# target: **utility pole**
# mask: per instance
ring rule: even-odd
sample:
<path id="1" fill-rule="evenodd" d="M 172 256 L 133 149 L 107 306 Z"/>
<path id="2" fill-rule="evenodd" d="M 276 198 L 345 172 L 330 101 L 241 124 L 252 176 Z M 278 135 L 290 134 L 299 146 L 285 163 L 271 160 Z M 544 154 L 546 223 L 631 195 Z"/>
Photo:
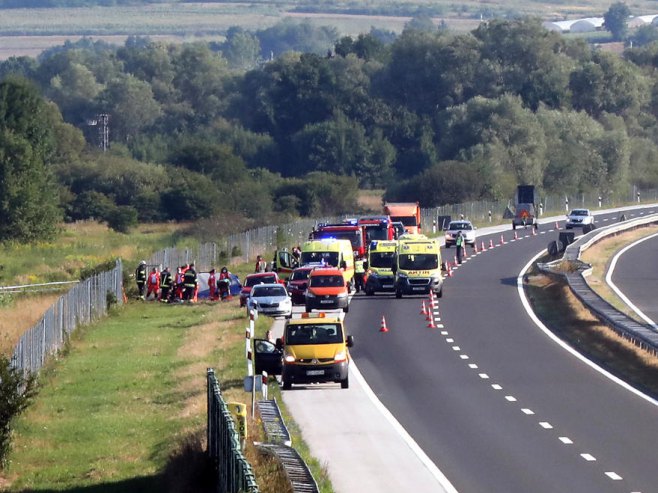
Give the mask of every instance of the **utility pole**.
<path id="1" fill-rule="evenodd" d="M 88 126 L 98 126 L 98 145 L 105 153 L 109 147 L 109 123 L 110 115 L 106 113 L 99 113 L 96 119 L 87 121 Z"/>

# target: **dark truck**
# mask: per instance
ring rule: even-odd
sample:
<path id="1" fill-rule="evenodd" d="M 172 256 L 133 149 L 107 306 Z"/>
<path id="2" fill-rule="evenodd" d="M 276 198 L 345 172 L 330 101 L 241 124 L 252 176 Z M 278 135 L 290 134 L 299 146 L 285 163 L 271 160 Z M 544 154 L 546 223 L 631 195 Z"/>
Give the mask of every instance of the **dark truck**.
<path id="1" fill-rule="evenodd" d="M 515 200 L 515 206 L 514 215 L 512 219 L 512 225 L 514 230 L 518 226 L 526 227 L 530 225 L 537 229 L 538 226 L 536 214 L 537 206 L 537 202 L 535 188 L 533 185 L 518 185 Z"/>

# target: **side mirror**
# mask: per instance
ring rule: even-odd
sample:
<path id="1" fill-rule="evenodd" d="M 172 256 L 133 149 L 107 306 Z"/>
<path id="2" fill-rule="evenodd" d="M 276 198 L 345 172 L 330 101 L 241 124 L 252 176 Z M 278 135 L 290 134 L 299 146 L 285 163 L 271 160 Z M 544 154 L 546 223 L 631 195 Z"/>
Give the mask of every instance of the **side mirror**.
<path id="1" fill-rule="evenodd" d="M 348 335 L 346 339 L 346 346 L 349 348 L 353 347 L 354 343 L 354 339 L 352 335 Z"/>
<path id="2" fill-rule="evenodd" d="M 340 268 L 345 270 L 346 268 L 347 270 L 347 265 L 345 261 L 341 261 L 340 264 Z"/>
<path id="3" fill-rule="evenodd" d="M 283 339 L 281 338 L 277 338 L 275 342 L 275 346 L 278 350 L 282 350 L 283 348 Z"/>

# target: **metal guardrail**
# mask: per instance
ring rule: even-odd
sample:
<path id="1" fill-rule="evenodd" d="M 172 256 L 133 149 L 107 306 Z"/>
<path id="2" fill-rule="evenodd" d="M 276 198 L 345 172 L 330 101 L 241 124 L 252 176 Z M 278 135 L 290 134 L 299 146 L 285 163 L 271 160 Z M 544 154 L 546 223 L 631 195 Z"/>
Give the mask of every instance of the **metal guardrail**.
<path id="1" fill-rule="evenodd" d="M 40 321 L 22 335 L 13 353 L 12 362 L 15 368 L 28 372 L 35 373 L 43 366 L 49 356 L 57 352 L 64 344 L 71 334 L 78 326 L 91 323 L 107 313 L 108 307 L 108 294 L 111 294 L 115 302 L 121 304 L 123 300 L 122 283 L 122 260 L 117 260 L 115 266 L 112 270 L 95 275 L 79 283 L 58 299 L 46 312 Z"/>
<path id="2" fill-rule="evenodd" d="M 258 493 L 259 489 L 250 465 L 242 453 L 240 442 L 231 414 L 223 398 L 213 369 L 207 369 L 207 395 L 208 402 L 207 421 L 207 449 L 216 473 L 216 479 L 217 491 L 221 493 Z"/>
<path id="3" fill-rule="evenodd" d="M 596 229 L 580 237 L 573 243 L 567 246 L 562 259 L 543 264 L 539 262 L 538 269 L 551 274 L 561 274 L 566 280 L 572 292 L 595 316 L 622 337 L 654 355 L 658 355 L 658 331 L 649 325 L 640 323 L 617 309 L 595 292 L 587 283 L 586 278 L 591 272 L 591 266 L 581 261 L 580 257 L 582 253 L 593 245 L 609 236 L 658 222 L 658 213 L 638 219 L 624 221 L 601 228 Z M 576 268 L 567 272 L 555 268 L 562 265 L 566 261 Z"/>

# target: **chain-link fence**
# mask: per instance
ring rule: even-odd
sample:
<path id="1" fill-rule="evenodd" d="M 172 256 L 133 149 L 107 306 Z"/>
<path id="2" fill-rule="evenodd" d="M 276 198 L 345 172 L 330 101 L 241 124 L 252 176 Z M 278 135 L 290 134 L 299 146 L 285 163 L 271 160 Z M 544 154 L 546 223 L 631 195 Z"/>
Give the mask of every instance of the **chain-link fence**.
<path id="1" fill-rule="evenodd" d="M 207 449 L 216 474 L 217 491 L 223 493 L 258 493 L 259 491 L 252 469 L 242 452 L 240 440 L 228 407 L 222 396 L 219 385 L 213 369 L 207 369 L 207 392 L 208 396 L 207 413 Z"/>
<path id="2" fill-rule="evenodd" d="M 15 367 L 26 372 L 35 373 L 42 367 L 50 355 L 55 353 L 60 349 L 72 333 L 79 325 L 88 324 L 97 320 L 107 313 L 108 305 L 114 302 L 123 303 L 122 284 L 122 260 L 117 260 L 115 266 L 112 270 L 98 274 L 79 283 L 54 303 L 34 326 L 23 334 L 14 351 L 12 362 Z"/>
<path id="3" fill-rule="evenodd" d="M 332 223 L 340 222 L 341 218 L 330 217 L 315 219 L 301 219 L 293 223 L 261 227 L 244 232 L 234 234 L 220 240 L 216 243 L 205 243 L 194 249 L 184 249 L 168 248 L 153 255 L 147 262 L 148 266 L 174 267 L 194 262 L 198 271 L 207 271 L 229 261 L 246 262 L 254 260 L 257 255 L 263 255 L 278 248 L 291 248 L 304 242 L 315 225 L 322 222 Z M 423 231 L 429 234 L 440 230 L 439 217 L 449 217 L 453 219 L 466 218 L 481 226 L 489 224 L 502 224 L 509 220 L 505 218 L 506 209 L 514 207 L 511 201 L 479 201 L 421 209 L 421 224 Z M 574 196 L 564 195 L 539 195 L 539 216 L 565 214 L 569 209 L 581 207 L 594 210 L 642 202 L 658 202 L 658 190 L 641 191 L 633 186 L 627 193 L 604 197 L 594 193 Z M 357 213 L 348 217 L 357 217 Z"/>

